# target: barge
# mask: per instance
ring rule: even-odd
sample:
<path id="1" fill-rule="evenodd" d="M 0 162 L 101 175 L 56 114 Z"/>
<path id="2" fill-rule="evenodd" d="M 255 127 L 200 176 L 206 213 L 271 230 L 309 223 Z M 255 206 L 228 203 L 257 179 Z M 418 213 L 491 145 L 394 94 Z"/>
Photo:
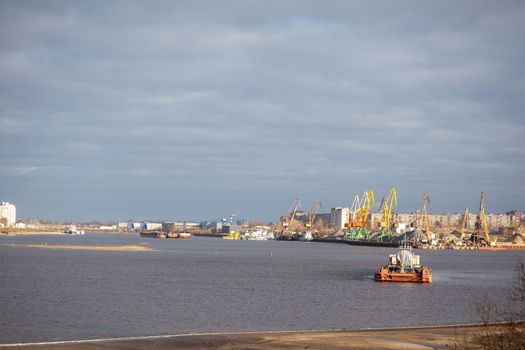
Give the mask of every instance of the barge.
<path id="1" fill-rule="evenodd" d="M 375 281 L 382 282 L 401 282 L 424 283 L 432 283 L 432 275 L 429 267 L 420 265 L 420 256 L 413 254 L 411 248 L 405 246 L 399 249 L 399 251 L 395 254 L 390 254 L 387 264 L 379 267 L 374 276 Z"/>
<path id="2" fill-rule="evenodd" d="M 394 242 L 385 242 L 375 241 L 355 240 L 344 240 L 344 243 L 351 245 L 362 246 L 384 247 L 389 247 L 387 248 L 394 247 L 398 247 L 400 243 Z"/>
<path id="3" fill-rule="evenodd" d="M 160 231 L 141 231 L 140 234 L 141 237 L 152 238 L 167 238 L 167 233 Z"/>
<path id="4" fill-rule="evenodd" d="M 177 233 L 171 232 L 169 233 L 161 231 L 141 231 L 140 234 L 141 237 L 154 238 L 167 239 L 165 238 L 172 239 L 188 239 L 192 237 L 192 234 L 187 232 Z"/>

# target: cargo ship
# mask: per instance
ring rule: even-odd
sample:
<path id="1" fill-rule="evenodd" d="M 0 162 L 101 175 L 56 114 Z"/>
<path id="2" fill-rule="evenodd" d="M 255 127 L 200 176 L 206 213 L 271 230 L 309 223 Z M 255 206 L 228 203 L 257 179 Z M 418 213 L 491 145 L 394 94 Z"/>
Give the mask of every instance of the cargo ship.
<path id="1" fill-rule="evenodd" d="M 432 277 L 430 267 L 420 265 L 420 256 L 413 254 L 411 248 L 405 245 L 399 249 L 399 251 L 395 254 L 390 254 L 387 264 L 378 268 L 374 276 L 375 281 L 382 282 L 402 282 L 425 283 L 432 283 Z"/>

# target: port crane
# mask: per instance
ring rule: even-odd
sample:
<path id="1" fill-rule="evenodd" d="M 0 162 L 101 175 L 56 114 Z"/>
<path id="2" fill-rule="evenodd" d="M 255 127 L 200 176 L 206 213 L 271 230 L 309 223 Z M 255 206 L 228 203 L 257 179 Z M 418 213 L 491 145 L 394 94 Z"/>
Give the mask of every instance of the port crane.
<path id="1" fill-rule="evenodd" d="M 290 226 L 293 223 L 298 212 L 303 212 L 302 204 L 300 200 L 299 199 L 295 199 L 287 213 L 282 217 L 281 216 L 281 221 L 283 228 L 283 234 Z"/>
<path id="2" fill-rule="evenodd" d="M 360 199 L 359 201 L 359 196 L 356 194 L 354 198 L 351 206 L 349 210 L 348 220 L 344 225 L 346 229 L 344 234 L 343 239 L 355 239 L 354 234 L 353 236 L 354 226 L 357 220 L 357 213 L 359 209 Z"/>
<path id="3" fill-rule="evenodd" d="M 282 225 L 287 228 L 295 218 L 296 215 L 298 211 L 302 211 L 302 204 L 300 200 L 299 199 L 295 199 L 287 213 L 281 218 Z"/>
<path id="4" fill-rule="evenodd" d="M 350 212 L 349 219 L 348 223 L 346 224 L 347 230 L 345 237 L 350 236 L 354 240 L 360 240 L 364 239 L 367 240 L 371 237 L 366 227 L 366 225 L 371 208 L 375 206 L 375 199 L 373 189 L 368 189 L 370 190 L 365 191 L 360 200 L 357 194 L 354 198 Z"/>
<path id="5" fill-rule="evenodd" d="M 466 232 L 468 230 L 470 214 L 468 208 L 465 208 L 463 216 L 461 222 L 460 231 L 461 235 L 460 238 L 460 242 L 465 242 Z"/>
<path id="6" fill-rule="evenodd" d="M 393 220 L 395 214 L 394 209 L 397 205 L 397 193 L 396 189 L 393 185 L 388 195 L 383 197 L 380 205 L 379 210 L 383 215 L 382 221 L 380 223 L 380 230 L 376 240 L 381 241 L 385 239 L 392 239 L 394 235 L 392 231 Z"/>
<path id="7" fill-rule="evenodd" d="M 474 244 L 481 245 L 490 245 L 490 240 L 489 231 L 487 223 L 485 213 L 484 194 L 482 191 L 481 193 L 479 210 L 478 212 L 474 230 L 473 234 L 471 235 L 471 239 Z"/>
<path id="8" fill-rule="evenodd" d="M 348 229 L 352 229 L 354 227 L 357 217 L 357 213 L 359 209 L 360 201 L 359 196 L 356 194 L 354 198 L 351 206 L 349 212 L 348 221 L 345 225 Z"/>
<path id="9" fill-rule="evenodd" d="M 366 226 L 370 211 L 370 209 L 375 207 L 375 198 L 373 190 L 370 189 L 364 193 L 361 200 L 359 209 L 354 226 L 355 227 L 356 235 L 357 239 L 369 239 L 369 233 Z"/>
<path id="10" fill-rule="evenodd" d="M 308 213 L 306 223 L 305 225 L 307 229 L 311 229 L 315 220 L 315 216 L 317 215 L 318 210 L 322 208 L 322 203 L 320 199 L 321 198 L 316 198 L 313 205 L 312 210 Z"/>
<path id="11" fill-rule="evenodd" d="M 431 203 L 429 195 L 425 192 L 422 197 L 418 206 L 415 213 L 415 228 L 424 229 L 426 236 L 428 245 L 430 244 L 432 239 L 430 231 L 430 226 L 429 219 L 427 211 L 427 206 L 430 212 L 432 211 L 431 207 Z"/>

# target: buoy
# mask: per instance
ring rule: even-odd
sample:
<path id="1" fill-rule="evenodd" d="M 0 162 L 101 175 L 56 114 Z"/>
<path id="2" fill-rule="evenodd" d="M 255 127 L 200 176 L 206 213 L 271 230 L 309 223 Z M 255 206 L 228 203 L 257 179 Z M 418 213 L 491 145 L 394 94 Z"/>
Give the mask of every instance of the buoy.
<path id="1" fill-rule="evenodd" d="M 272 250 L 271 252 L 270 250 L 268 255 L 271 257 L 272 255 Z"/>

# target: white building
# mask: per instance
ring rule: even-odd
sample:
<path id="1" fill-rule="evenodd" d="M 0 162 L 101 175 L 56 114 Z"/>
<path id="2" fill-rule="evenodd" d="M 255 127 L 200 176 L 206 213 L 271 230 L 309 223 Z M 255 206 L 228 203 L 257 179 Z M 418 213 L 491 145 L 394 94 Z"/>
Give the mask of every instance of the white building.
<path id="1" fill-rule="evenodd" d="M 165 221 L 162 225 L 161 229 L 165 232 L 177 232 L 184 231 L 182 232 L 192 229 L 197 229 L 200 227 L 200 223 L 196 222 L 182 221 L 176 222 L 178 221 Z M 221 223 L 221 230 L 222 228 L 223 227 Z M 220 231 L 215 231 L 218 232 Z"/>
<path id="2" fill-rule="evenodd" d="M 124 230 L 128 230 L 126 229 L 131 228 L 133 227 L 129 227 L 133 225 L 127 222 L 118 222 L 117 224 L 117 228 L 119 231 Z"/>
<path id="3" fill-rule="evenodd" d="M 337 207 L 331 209 L 330 221 L 331 227 L 337 229 L 337 230 L 342 229 L 344 228 L 346 223 L 348 222 L 350 213 L 350 209 L 347 207 Z"/>
<path id="4" fill-rule="evenodd" d="M 0 227 L 11 227 L 15 225 L 16 223 L 16 208 L 14 205 L 7 202 L 1 202 L 0 205 Z"/>
<path id="5" fill-rule="evenodd" d="M 141 229 L 148 230 L 162 230 L 162 223 L 149 222 L 145 222 L 141 224 Z"/>

